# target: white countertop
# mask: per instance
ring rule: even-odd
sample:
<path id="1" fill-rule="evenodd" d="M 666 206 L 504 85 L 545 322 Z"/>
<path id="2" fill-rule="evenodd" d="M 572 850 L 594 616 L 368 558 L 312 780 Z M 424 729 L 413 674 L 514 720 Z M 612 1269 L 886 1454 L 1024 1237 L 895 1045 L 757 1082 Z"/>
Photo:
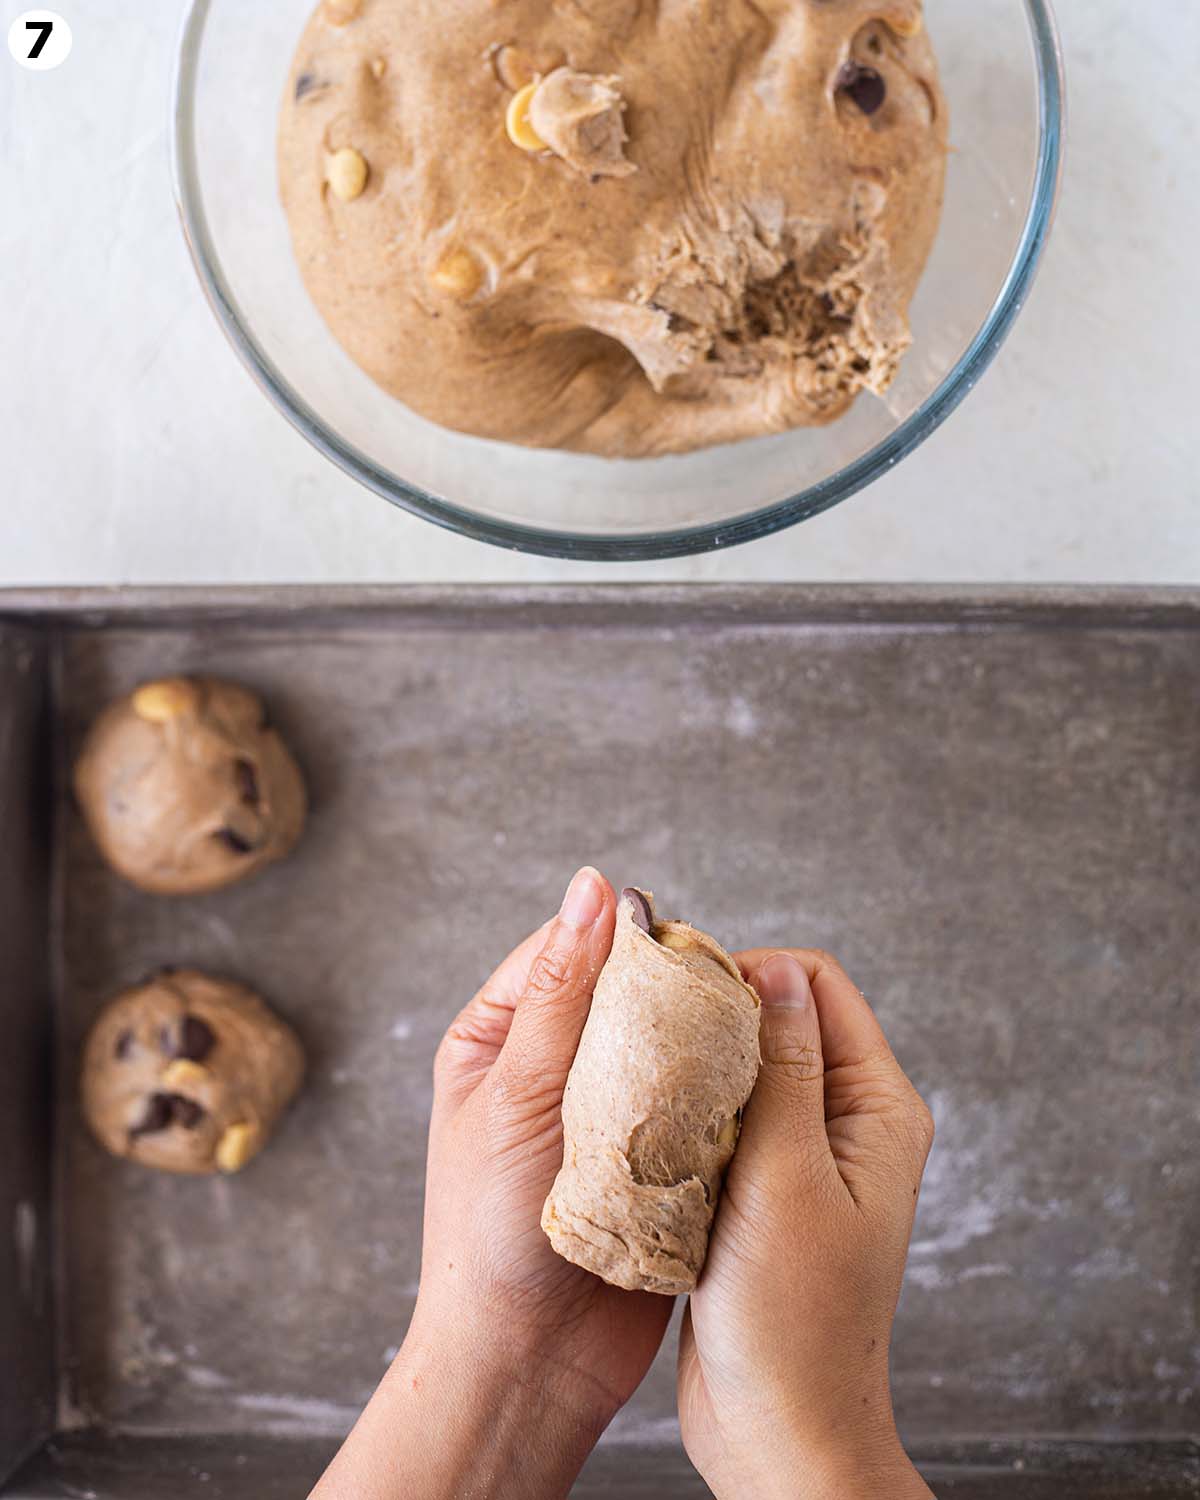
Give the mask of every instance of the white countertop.
<path id="1" fill-rule="evenodd" d="M 181 6 L 162 0 L 54 0 L 74 31 L 73 55 L 53 73 L 26 73 L 0 52 L 0 302 L 4 323 L 0 395 L 0 584 L 47 583 L 665 579 L 1200 582 L 1200 482 L 1197 478 L 1200 318 L 1195 248 L 1200 241 L 1200 196 L 1193 190 L 1200 147 L 1194 78 L 1200 65 L 1200 7 L 1195 0 L 1057 0 L 1068 69 L 1070 124 L 1066 186 L 1054 238 L 1035 293 L 997 364 L 950 422 L 885 481 L 825 515 L 764 542 L 683 562 L 613 567 L 561 563 L 510 554 L 453 536 L 390 508 L 337 471 L 279 418 L 235 360 L 201 295 L 174 218 L 165 133 L 169 71 Z M 3 0 L 4 31 L 28 0 Z"/>

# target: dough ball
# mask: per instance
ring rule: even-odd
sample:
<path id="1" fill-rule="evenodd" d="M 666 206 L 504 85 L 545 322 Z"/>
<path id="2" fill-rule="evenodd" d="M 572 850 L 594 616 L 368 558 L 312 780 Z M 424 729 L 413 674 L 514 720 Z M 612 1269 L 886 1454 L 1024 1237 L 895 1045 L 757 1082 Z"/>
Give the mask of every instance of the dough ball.
<path id="1" fill-rule="evenodd" d="M 208 678 L 168 678 L 146 684 L 110 705 L 90 728 L 75 768 L 75 789 L 80 808 L 102 856 L 117 872 L 146 892 L 194 895 L 242 880 L 289 853 L 300 835 L 306 815 L 306 794 L 300 771 L 279 735 L 267 723 L 259 696 L 239 685 Z"/>
<path id="2" fill-rule="evenodd" d="M 679 451 L 835 420 L 862 391 L 885 392 L 910 341 L 907 310 L 940 221 L 949 118 L 918 0 L 709 0 L 702 6 L 650 0 L 457 0 L 363 0 L 349 12 L 326 1 L 301 35 L 283 102 L 277 140 L 281 193 L 301 274 L 317 307 L 341 345 L 378 384 L 421 414 L 452 429 L 523 444 L 629 457 Z"/>
<path id="3" fill-rule="evenodd" d="M 564 1160 L 542 1214 L 542 1226 L 558 1254 L 617 1286 L 674 1295 L 692 1290 L 702 1269 L 723 1175 L 735 1148 L 741 1112 L 753 1088 L 759 1067 L 759 999 L 723 948 L 708 935 L 682 922 L 656 920 L 649 894 L 628 889 L 619 904 L 613 948 L 597 983 L 590 1012 L 563 1095 Z"/>
<path id="4" fill-rule="evenodd" d="M 296 1034 L 247 987 L 190 970 L 169 970 L 115 998 L 99 1015 L 85 1043 L 81 1087 L 83 1113 L 96 1138 L 112 1154 L 168 1171 L 193 1175 L 239 1171 L 264 1147 L 278 1119 L 299 1088 L 304 1070 L 303 1052 Z"/>

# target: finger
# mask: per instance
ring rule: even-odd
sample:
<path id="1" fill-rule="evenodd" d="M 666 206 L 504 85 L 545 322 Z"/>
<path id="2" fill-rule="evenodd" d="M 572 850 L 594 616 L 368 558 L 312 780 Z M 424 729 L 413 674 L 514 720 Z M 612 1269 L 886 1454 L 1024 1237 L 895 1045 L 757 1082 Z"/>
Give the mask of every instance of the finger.
<path id="1" fill-rule="evenodd" d="M 817 1009 L 825 1068 L 829 1071 L 881 1058 L 894 1060 L 887 1040 L 869 1004 L 838 961 L 828 953 L 817 949 L 784 949 L 801 964 L 808 976 Z M 777 950 L 753 949 L 734 955 L 747 976 Z"/>
<path id="2" fill-rule="evenodd" d="M 749 976 L 762 1001 L 760 1024 L 761 1069 L 746 1113 L 734 1163 L 744 1184 L 749 1175 L 771 1184 L 809 1182 L 827 1176 L 833 1167 L 825 1127 L 822 1041 L 815 1003 L 806 968 L 791 952 L 770 952 L 751 968 Z"/>
<path id="3" fill-rule="evenodd" d="M 616 900 L 612 887 L 595 869 L 586 866 L 573 877 L 558 915 L 545 932 L 517 994 L 511 1026 L 492 1073 L 496 1088 L 506 1094 L 559 1102 L 590 1007 L 592 992 L 612 945 Z"/>
<path id="4" fill-rule="evenodd" d="M 449 1026 L 439 1046 L 435 1066 L 435 1084 L 439 1091 L 453 1095 L 474 1087 L 495 1061 L 509 1033 L 515 1006 L 527 980 L 530 969 L 544 943 L 552 923 L 547 922 L 509 954 Z"/>
<path id="5" fill-rule="evenodd" d="M 704 1387 L 693 1323 L 692 1299 L 685 1300 L 679 1331 L 676 1367 L 680 1419 L 685 1431 L 690 1426 L 702 1422 L 704 1417 L 703 1408 Z"/>
<path id="6" fill-rule="evenodd" d="M 903 1071 L 867 1001 L 837 960 L 821 950 L 789 950 L 808 973 L 818 1018 L 824 1062 L 824 1108 L 829 1144 L 840 1173 L 858 1201 L 874 1192 L 889 1200 L 897 1184 L 906 1185 L 915 1172 L 918 1180 L 932 1142 L 933 1125 L 930 1113 Z M 739 962 L 754 963 L 756 952 L 739 955 Z"/>

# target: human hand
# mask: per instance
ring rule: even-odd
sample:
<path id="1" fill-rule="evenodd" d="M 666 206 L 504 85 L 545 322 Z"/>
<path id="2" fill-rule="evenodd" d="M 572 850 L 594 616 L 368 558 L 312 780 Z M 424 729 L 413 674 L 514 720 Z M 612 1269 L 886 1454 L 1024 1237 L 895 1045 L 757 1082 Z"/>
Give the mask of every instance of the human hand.
<path id="1" fill-rule="evenodd" d="M 930 1493 L 903 1452 L 894 1426 L 888 1378 L 888 1349 L 921 1177 L 932 1141 L 932 1117 L 899 1066 L 865 999 L 835 960 L 821 952 L 755 950 L 737 955 L 744 974 L 760 993 L 762 1067 L 723 1190 L 706 1263 L 681 1329 L 678 1388 L 682 1433 L 689 1456 L 719 1500 L 866 1500 L 929 1497 Z"/>
<path id="2" fill-rule="evenodd" d="M 559 915 L 516 948 L 451 1025 L 438 1050 L 428 1154 L 421 1281 L 416 1307 L 402 1350 L 353 1433 L 315 1492 L 312 1500 L 385 1500 L 419 1493 L 425 1499 L 565 1495 L 599 1434 L 640 1383 L 664 1335 L 673 1299 L 620 1291 L 557 1256 L 540 1227 L 541 1209 L 562 1160 L 561 1098 L 600 971 L 611 947 L 617 900 L 600 874 L 585 868 L 572 881 Z"/>

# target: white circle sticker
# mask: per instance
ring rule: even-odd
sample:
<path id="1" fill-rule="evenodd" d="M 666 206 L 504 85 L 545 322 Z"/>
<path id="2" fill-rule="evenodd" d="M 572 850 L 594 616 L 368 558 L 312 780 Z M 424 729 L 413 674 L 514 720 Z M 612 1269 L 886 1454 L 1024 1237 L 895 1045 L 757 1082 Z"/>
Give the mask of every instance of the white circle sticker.
<path id="1" fill-rule="evenodd" d="M 43 71 L 55 68 L 65 60 L 71 50 L 72 38 L 70 27 L 63 17 L 52 11 L 37 9 L 24 12 L 14 20 L 8 32 L 8 45 L 11 55 L 21 66 L 30 70 Z"/>

